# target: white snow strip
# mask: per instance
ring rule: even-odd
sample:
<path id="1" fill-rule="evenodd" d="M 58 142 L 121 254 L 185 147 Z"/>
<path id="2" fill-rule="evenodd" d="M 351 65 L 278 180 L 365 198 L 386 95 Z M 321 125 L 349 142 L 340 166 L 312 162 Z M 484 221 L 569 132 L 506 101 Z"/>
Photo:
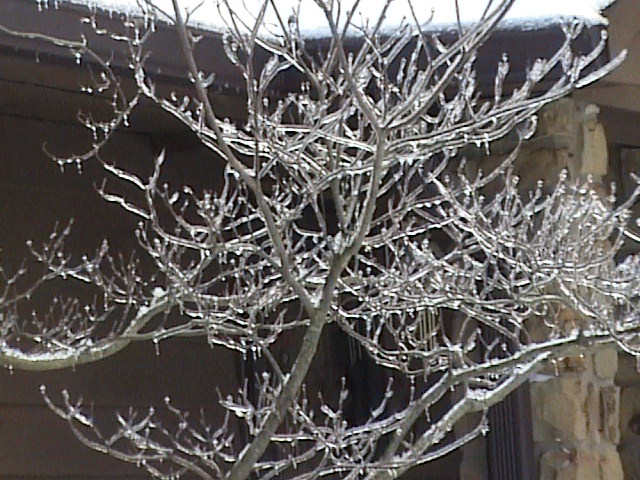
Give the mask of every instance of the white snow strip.
<path id="1" fill-rule="evenodd" d="M 568 19 L 577 18 L 589 25 L 606 25 L 608 21 L 601 15 L 601 11 L 616 0 L 517 0 L 503 21 L 502 28 L 536 29 Z M 192 26 L 211 31 L 223 31 L 227 25 L 228 16 L 225 12 L 225 7 L 219 7 L 221 0 L 179 0 L 187 12 L 200 5 L 192 14 L 190 22 Z M 419 20 L 424 23 L 433 15 L 432 28 L 446 30 L 457 24 L 454 0 L 412 0 Z M 79 4 L 118 14 L 141 15 L 142 10 L 139 4 L 142 0 L 33 0 L 43 7 L 67 3 Z M 303 35 L 309 37 L 321 37 L 329 35 L 329 28 L 322 12 L 313 0 L 302 0 L 300 4 L 299 22 Z M 395 0 L 387 14 L 385 29 L 391 29 L 412 17 L 408 0 Z M 475 22 L 480 18 L 486 7 L 489 0 L 459 0 L 461 19 L 463 23 Z M 361 0 L 353 22 L 362 26 L 369 19 L 376 19 L 386 0 Z M 250 25 L 264 0 L 231 0 L 230 2 L 244 21 Z M 299 0 L 275 0 L 279 10 L 285 20 L 298 8 Z M 170 15 L 173 11 L 171 0 L 154 0 L 155 5 Z M 270 6 L 267 11 L 264 25 L 268 26 L 277 24 L 277 17 Z M 347 10 L 354 4 L 354 0 L 342 0 L 343 10 Z M 499 1 L 494 0 L 491 4 L 495 6 Z"/>

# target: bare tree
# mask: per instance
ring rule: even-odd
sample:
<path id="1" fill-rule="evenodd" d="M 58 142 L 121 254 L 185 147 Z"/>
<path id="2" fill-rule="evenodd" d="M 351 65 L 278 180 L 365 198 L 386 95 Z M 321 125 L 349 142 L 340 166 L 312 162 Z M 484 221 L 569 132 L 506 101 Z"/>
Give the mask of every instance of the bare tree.
<path id="1" fill-rule="evenodd" d="M 523 191 L 512 168 L 521 144 L 534 133 L 538 109 L 602 77 L 622 61 L 624 53 L 598 69 L 592 65 L 605 49 L 606 33 L 593 51 L 578 55 L 572 47 L 584 28 L 578 21 L 564 25 L 564 41 L 553 56 L 532 64 L 520 85 L 505 90 L 510 67 L 506 55 L 498 65 L 492 94 L 477 91 L 475 65 L 478 52 L 514 1 L 490 2 L 482 17 L 473 23 L 458 22 L 454 35 L 437 35 L 415 15 L 394 29 L 385 28 L 385 13 L 394 3 L 388 0 L 379 19 L 355 19 L 357 2 L 315 0 L 331 33 L 325 42 L 310 43 L 301 32 L 297 11 L 278 11 L 276 1 L 265 0 L 249 25 L 235 2 L 221 0 L 217 6 L 229 25 L 222 38 L 228 58 L 246 79 L 247 123 L 238 126 L 219 117 L 207 91 L 212 77 L 199 69 L 194 56 L 200 38 L 190 26 L 188 14 L 173 0 L 173 11 L 163 11 L 151 1 L 140 1 L 144 21 L 132 18 L 113 39 L 128 45 L 137 92 L 126 93 L 108 62 L 95 56 L 86 43 L 49 39 L 98 64 L 102 71 L 93 89 L 112 93 L 113 117 L 104 121 L 85 118 L 95 144 L 87 154 L 56 159 L 60 164 L 97 161 L 113 181 L 127 183 L 138 195 L 122 196 L 103 186 L 99 194 L 139 219 L 138 239 L 141 252 L 155 268 L 151 277 L 135 262 L 118 263 L 105 242 L 93 256 L 76 260 L 63 249 L 69 228 L 58 231 L 44 247 L 31 249 L 46 271 L 33 287 L 20 287 L 22 271 L 2 279 L 0 362 L 15 369 L 48 370 L 101 360 L 140 340 L 158 342 L 172 337 L 203 336 L 213 345 L 267 360 L 266 370 L 240 392 L 217 400 L 228 414 L 216 424 L 195 423 L 167 400 L 167 409 L 176 417 L 175 428 L 163 425 L 155 411 L 118 416 L 113 432 L 100 431 L 87 411 L 65 391 L 60 402 L 45 396 L 49 405 L 89 447 L 142 466 L 155 476 L 169 479 L 188 473 L 204 478 L 342 478 L 391 479 L 457 448 L 487 430 L 486 412 L 549 361 L 611 343 L 633 353 L 638 345 L 639 257 L 615 262 L 623 243 L 636 241 L 629 213 L 639 191 L 623 202 L 595 193 L 591 180 L 561 177 L 556 186 Z M 152 174 L 146 178 L 100 159 L 100 150 L 143 98 L 150 99 L 192 131 L 223 167 L 223 182 L 207 191 L 173 190 L 160 182 L 165 154 L 156 159 Z M 356 423 L 345 416 L 346 386 L 338 398 L 326 398 L 305 388 L 305 381 L 326 325 L 334 322 L 390 379 L 382 401 Z M 159 21 L 174 25 L 194 93 L 189 97 L 162 96 L 147 69 L 145 44 Z M 21 318 L 19 305 L 44 283 L 61 280 L 88 284 L 100 293 L 92 304 L 79 299 L 56 302 L 45 317 Z M 467 146 L 486 148 L 511 134 L 516 145 L 494 170 L 471 169 L 463 157 Z M 290 330 L 302 339 L 291 368 L 285 370 L 271 352 L 281 336 Z M 460 436 L 449 433 L 466 414 L 480 412 L 478 425 Z M 301 78 L 295 91 L 278 94 L 274 84 L 283 74 Z M 558 322 L 560 311 L 575 311 L 574 323 Z M 247 442 L 239 442 L 233 418 L 244 425 Z M 444 397 L 450 406 L 441 415 L 429 414 Z M 388 406 L 399 388 L 408 400 Z M 277 24 L 264 24 L 269 10 L 277 12 Z M 256 61 L 257 51 L 271 55 L 264 65 Z M 4 33 L 39 38 L 4 28 Z"/>

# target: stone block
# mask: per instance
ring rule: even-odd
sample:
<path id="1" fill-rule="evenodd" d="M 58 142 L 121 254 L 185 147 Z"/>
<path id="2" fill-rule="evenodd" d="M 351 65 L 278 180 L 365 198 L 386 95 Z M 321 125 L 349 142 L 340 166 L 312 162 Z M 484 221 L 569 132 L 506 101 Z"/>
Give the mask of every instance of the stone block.
<path id="1" fill-rule="evenodd" d="M 564 359 L 564 367 L 567 372 L 583 372 L 588 369 L 590 365 L 589 358 L 585 355 L 578 355 L 574 356 L 569 356 Z"/>
<path id="2" fill-rule="evenodd" d="M 614 445 L 606 445 L 601 448 L 599 459 L 599 471 L 601 480 L 623 480 L 627 477 L 624 476 L 622 462 L 617 450 Z"/>
<path id="3" fill-rule="evenodd" d="M 558 480 L 560 472 L 564 471 L 572 466 L 573 458 L 572 452 L 563 450 L 554 450 L 552 451 L 548 451 L 543 454 L 540 461 L 540 480 Z"/>
<path id="4" fill-rule="evenodd" d="M 544 375 L 554 377 L 575 374 L 580 374 L 584 375 L 586 371 L 591 371 L 592 367 L 592 355 L 574 355 L 546 362 L 541 372 Z"/>
<path id="5" fill-rule="evenodd" d="M 604 445 L 597 448 L 584 447 L 570 450 L 565 449 L 545 452 L 541 457 L 540 468 L 540 480 L 624 480 L 622 463 L 616 449 L 613 445 Z"/>
<path id="6" fill-rule="evenodd" d="M 564 475 L 559 477 L 559 480 L 602 480 L 601 472 L 600 470 L 601 458 L 600 454 L 592 449 L 580 449 L 575 452 L 572 464 L 570 468 L 565 469 Z M 609 480 L 623 480 L 621 477 L 614 477 Z"/>
<path id="7" fill-rule="evenodd" d="M 618 367 L 618 355 L 615 348 L 601 348 L 593 356 L 595 374 L 600 378 L 604 380 L 614 380 Z"/>
<path id="8" fill-rule="evenodd" d="M 562 169 L 566 168 L 566 162 L 559 161 L 558 157 L 554 151 L 543 149 L 538 149 L 534 150 L 526 150 L 519 156 L 516 166 L 516 172 L 520 179 L 520 188 L 531 189 L 535 189 L 538 181 L 542 180 L 548 185 L 555 185 Z"/>
<path id="9" fill-rule="evenodd" d="M 577 441 L 589 438 L 597 428 L 593 427 L 599 423 L 592 420 L 598 418 L 598 399 L 594 392 L 594 386 L 578 377 L 568 376 L 561 376 L 542 382 L 536 382 L 531 385 L 532 404 L 534 419 L 534 441 L 541 441 L 558 440 L 565 441 Z M 552 431 L 555 438 L 544 438 Z M 548 425 L 551 429 L 546 428 Z"/>
<path id="10" fill-rule="evenodd" d="M 537 342 L 542 342 L 548 339 L 553 330 L 551 328 L 542 318 L 533 316 L 525 321 L 525 326 L 526 330 L 532 341 Z"/>
<path id="11" fill-rule="evenodd" d="M 582 120 L 582 115 L 580 110 L 580 106 L 574 99 L 568 98 L 563 98 L 545 107 L 541 112 L 539 116 L 539 120 L 538 135 L 553 134 L 562 134 L 575 135 L 578 128 Z"/>
<path id="12" fill-rule="evenodd" d="M 555 318 L 555 326 L 556 330 L 566 335 L 570 334 L 577 329 L 582 330 L 587 330 L 590 326 L 589 320 L 587 319 L 575 310 L 567 308 L 561 308 Z"/>
<path id="13" fill-rule="evenodd" d="M 606 136 L 603 127 L 600 123 L 590 122 L 586 122 L 582 127 L 583 140 L 582 153 L 581 173 L 585 175 L 590 174 L 599 177 L 606 175 L 608 171 L 608 152 Z"/>
<path id="14" fill-rule="evenodd" d="M 614 444 L 618 444 L 620 440 L 619 420 L 620 416 L 619 402 L 620 400 L 620 388 L 614 385 L 600 388 L 600 428 L 602 439 L 610 442 Z"/>
<path id="15" fill-rule="evenodd" d="M 541 459 L 541 480 L 601 480 L 599 465 L 599 459 L 596 452 L 585 450 L 573 450 L 569 451 L 563 450 L 559 451 L 546 452 Z"/>

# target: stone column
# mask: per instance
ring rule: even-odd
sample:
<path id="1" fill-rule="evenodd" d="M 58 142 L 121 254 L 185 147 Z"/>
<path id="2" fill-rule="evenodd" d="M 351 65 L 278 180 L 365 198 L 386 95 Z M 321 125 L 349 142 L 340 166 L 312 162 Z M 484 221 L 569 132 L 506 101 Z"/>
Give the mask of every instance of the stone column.
<path id="1" fill-rule="evenodd" d="M 536 452 L 540 457 L 540 480 L 623 480 L 622 466 L 617 450 L 620 436 L 618 427 L 619 409 L 619 390 L 614 381 L 617 365 L 617 352 L 610 347 L 591 354 L 569 358 L 548 367 L 554 371 L 547 371 L 535 377 L 531 387 L 533 411 L 534 437 Z"/>
<path id="2" fill-rule="evenodd" d="M 619 447 L 625 475 L 625 480 L 640 480 L 640 362 L 630 355 L 622 353 L 619 356 L 619 367 L 616 377 L 616 383 L 621 388 L 620 403 L 620 443 Z M 640 148 L 634 147 L 623 147 L 620 151 L 620 161 L 617 167 L 617 176 L 619 180 L 619 188 L 625 196 L 630 195 L 636 185 L 631 174 L 640 172 Z M 640 216 L 640 206 L 636 205 L 633 210 L 633 217 Z M 632 251 L 628 253 L 636 253 Z"/>
<path id="3" fill-rule="evenodd" d="M 540 462 L 540 480 L 623 480 L 622 464 L 617 449 L 620 438 L 618 425 L 620 396 L 619 389 L 614 382 L 617 369 L 617 351 L 613 348 L 604 348 L 599 351 L 565 359 L 549 366 L 544 372 L 533 379 L 531 387 L 535 450 Z M 605 189 L 601 182 L 608 170 L 607 144 L 603 126 L 597 122 L 598 106 L 580 104 L 571 99 L 565 99 L 548 107 L 541 115 L 541 133 L 556 138 L 551 151 L 538 151 L 537 155 L 546 158 L 547 172 L 552 174 L 561 169 L 567 169 L 572 179 L 591 177 L 604 194 Z M 580 325 L 584 323 L 574 311 L 561 312 L 561 317 L 572 325 Z M 540 175 L 548 182 L 556 181 L 553 177 Z"/>
<path id="4" fill-rule="evenodd" d="M 619 354 L 619 367 L 616 377 L 616 382 L 621 389 L 620 402 L 620 417 L 619 421 L 620 435 L 620 443 L 619 448 L 626 480 L 640 480 L 640 377 L 637 359 L 625 354 Z"/>

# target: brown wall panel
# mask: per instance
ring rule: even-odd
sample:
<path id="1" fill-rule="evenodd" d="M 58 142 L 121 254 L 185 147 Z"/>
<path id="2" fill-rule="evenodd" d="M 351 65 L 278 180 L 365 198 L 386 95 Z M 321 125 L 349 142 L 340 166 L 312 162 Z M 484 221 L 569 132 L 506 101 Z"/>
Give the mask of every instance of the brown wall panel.
<path id="1" fill-rule="evenodd" d="M 126 411 L 130 405 L 145 411 L 148 406 L 157 406 L 160 418 L 171 418 L 163 408 L 163 398 L 168 394 L 176 406 L 194 411 L 194 417 L 203 407 L 213 425 L 220 416 L 217 388 L 225 396 L 236 392 L 241 379 L 264 369 L 261 359 L 244 362 L 239 356 L 221 348 L 212 349 L 204 341 L 180 340 L 161 343 L 159 356 L 151 343 L 132 345 L 108 360 L 58 372 L 18 372 L 0 371 L 0 479 L 74 479 L 149 478 L 135 468 L 89 450 L 80 444 L 64 422 L 45 407 L 38 387 L 45 383 L 53 398 L 59 399 L 61 389 L 68 389 L 74 399 L 82 395 L 87 405 L 95 405 L 95 418 L 108 429 L 113 424 L 115 411 Z M 48 71 L 57 78 L 69 78 L 69 71 L 52 66 L 33 69 L 20 62 L 0 56 L 0 71 L 21 64 L 9 75 L 11 88 L 0 88 L 0 259 L 4 266 L 15 267 L 28 255 L 25 241 L 31 238 L 36 246 L 46 239 L 57 222 L 65 223 L 71 217 L 76 218 L 68 250 L 79 253 L 90 253 L 107 237 L 114 249 L 126 255 L 137 247 L 133 233 L 137 220 L 114 205 L 105 203 L 94 190 L 105 174 L 93 163 L 86 164 L 81 175 L 72 167 L 63 172 L 43 153 L 43 145 L 56 154 L 80 153 L 89 146 L 89 132 L 74 123 L 73 112 L 81 108 L 91 108 L 95 101 L 69 92 L 77 88 L 76 82 L 61 90 L 45 89 L 36 86 L 50 79 L 29 77 L 29 88 L 15 86 L 27 75 L 46 75 Z M 103 158 L 131 168 L 141 175 L 150 171 L 153 154 L 164 148 L 168 148 L 165 175 L 174 188 L 186 183 L 197 188 L 220 186 L 222 164 L 201 148 L 194 148 L 189 132 L 175 130 L 174 123 L 165 123 L 151 136 L 136 133 L 166 118 L 146 116 L 145 128 L 134 127 L 115 136 L 103 153 Z M 308 394 L 313 399 L 321 390 L 329 401 L 336 401 L 343 375 L 351 391 L 358 392 L 351 408 L 354 414 L 366 412 L 371 405 L 368 401 L 378 401 L 387 379 L 372 374 L 363 354 L 358 365 L 349 364 L 347 339 L 335 326 L 327 329 L 308 381 Z M 455 480 L 460 456 L 456 453 L 407 475 L 407 479 Z M 290 367 L 300 343 L 297 334 L 288 334 L 272 350 L 286 369 Z M 232 99 L 239 112 L 243 111 L 242 100 Z M 128 191 L 114 182 L 110 182 L 115 191 Z M 223 110 L 232 111 L 228 96 Z M 244 433 L 239 428 L 236 437 L 240 442 Z M 59 80 L 55 87 L 65 87 Z"/>
<path id="2" fill-rule="evenodd" d="M 31 478 L 35 477 L 46 478 L 62 477 L 66 479 L 77 478 L 98 478 L 102 479 L 119 478 L 147 478 L 142 471 L 131 465 L 125 464 L 102 454 L 88 450 L 80 445 L 62 419 L 55 416 L 45 407 L 19 406 L 0 406 L 0 478 Z M 104 410 L 100 414 L 112 413 Z"/>

